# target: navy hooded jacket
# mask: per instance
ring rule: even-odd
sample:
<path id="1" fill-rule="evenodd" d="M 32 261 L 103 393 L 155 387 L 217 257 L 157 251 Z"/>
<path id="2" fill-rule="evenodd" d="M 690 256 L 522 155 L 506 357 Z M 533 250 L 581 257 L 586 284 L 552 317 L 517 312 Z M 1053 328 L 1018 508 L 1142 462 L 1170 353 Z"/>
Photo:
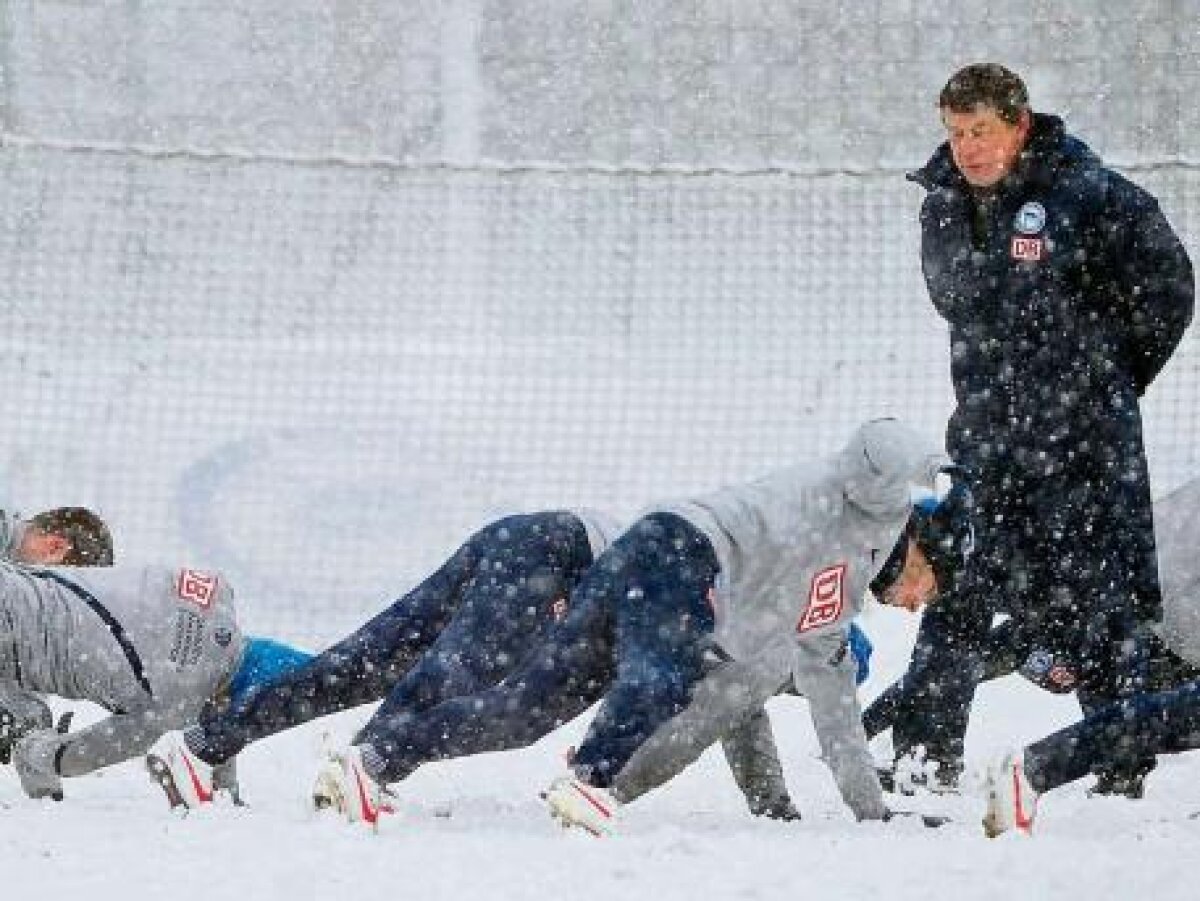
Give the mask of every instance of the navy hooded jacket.
<path id="1" fill-rule="evenodd" d="M 954 165 L 948 144 L 942 144 L 925 167 L 909 177 L 928 190 L 921 212 L 923 272 L 934 307 L 950 326 L 953 380 L 958 405 L 947 429 L 947 450 L 956 461 L 970 467 L 1013 466 L 1032 474 L 1051 474 L 1065 465 L 1141 452 L 1141 429 L 1137 402 L 1177 346 L 1191 318 L 1194 304 L 1194 276 L 1186 251 L 1149 193 L 1108 168 L 1080 141 L 1066 134 L 1060 118 L 1038 114 L 1016 167 L 1000 184 L 986 192 L 973 191 Z"/>

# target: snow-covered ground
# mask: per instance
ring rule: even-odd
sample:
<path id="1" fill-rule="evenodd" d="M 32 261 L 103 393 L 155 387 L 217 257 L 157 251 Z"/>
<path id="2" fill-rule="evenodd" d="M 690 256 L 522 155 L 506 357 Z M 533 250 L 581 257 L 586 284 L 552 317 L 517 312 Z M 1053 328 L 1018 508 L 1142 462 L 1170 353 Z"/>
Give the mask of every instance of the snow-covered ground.
<path id="1" fill-rule="evenodd" d="M 560 769 L 560 755 L 582 732 L 583 718 L 526 750 L 427 767 L 398 788 L 397 812 L 376 835 L 309 810 L 306 801 L 325 732 L 335 741 L 347 738 L 364 711 L 353 711 L 252 746 L 242 757 L 242 782 L 251 806 L 216 808 L 182 817 L 173 814 L 138 765 L 132 763 L 68 783 L 69 798 L 59 805 L 24 799 L 11 772 L 0 774 L 0 821 L 4 898 L 296 899 L 375 896 L 430 899 L 652 898 L 656 901 L 694 901 L 699 898 L 954 899 L 1195 898 L 1200 806 L 1200 758 L 1165 759 L 1141 802 L 1086 797 L 1083 782 L 1044 799 L 1036 836 L 987 840 L 979 829 L 980 797 L 895 799 L 896 807 L 944 811 L 956 819 L 939 830 L 926 829 L 914 819 L 858 825 L 843 810 L 817 749 L 802 700 L 772 702 L 791 787 L 806 816 L 801 823 L 760 822 L 747 814 L 718 753 L 711 752 L 674 782 L 624 810 L 621 832 L 608 840 L 560 830 L 547 816 L 537 794 Z M 1074 702 L 1048 696 L 1013 678 L 983 688 L 969 740 L 969 757 L 976 766 L 1009 741 L 1031 738 L 1075 716 Z M 866 694 L 876 691 L 901 666 L 913 624 L 892 611 L 875 610 L 867 619 L 880 657 Z"/>

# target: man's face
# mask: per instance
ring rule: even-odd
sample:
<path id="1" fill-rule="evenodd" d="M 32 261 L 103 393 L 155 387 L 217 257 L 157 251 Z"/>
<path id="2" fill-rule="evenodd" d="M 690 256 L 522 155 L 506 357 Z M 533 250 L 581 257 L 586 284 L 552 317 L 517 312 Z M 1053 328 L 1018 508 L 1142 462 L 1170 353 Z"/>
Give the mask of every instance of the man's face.
<path id="1" fill-rule="evenodd" d="M 21 563 L 44 566 L 61 564 L 69 553 L 71 544 L 64 537 L 30 524 L 24 530 L 14 552 L 14 559 Z"/>
<path id="2" fill-rule="evenodd" d="M 1013 169 L 1029 132 L 1031 117 L 1028 111 L 1023 112 L 1015 125 L 1002 119 L 994 108 L 977 105 L 972 112 L 957 112 L 947 109 L 942 109 L 942 120 L 945 127 L 954 163 L 972 187 L 986 188 L 995 185 Z"/>
<path id="3" fill-rule="evenodd" d="M 915 542 L 910 539 L 904 567 L 896 581 L 884 591 L 882 599 L 885 604 L 902 608 L 916 613 L 937 595 L 936 575 L 928 559 Z"/>

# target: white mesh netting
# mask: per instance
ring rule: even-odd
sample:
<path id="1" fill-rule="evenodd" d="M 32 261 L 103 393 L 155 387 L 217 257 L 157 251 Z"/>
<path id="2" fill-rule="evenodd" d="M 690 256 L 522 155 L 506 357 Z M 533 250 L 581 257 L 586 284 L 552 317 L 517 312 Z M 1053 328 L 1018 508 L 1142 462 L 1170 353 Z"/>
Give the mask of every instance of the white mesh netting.
<path id="1" fill-rule="evenodd" d="M 1070 126 L 1160 197 L 1172 221 L 1200 258 L 1200 170 L 1186 159 L 1182 137 L 1195 131 L 1196 23 L 1187 3 L 1129 4 L 1095 24 L 1091 4 L 1035 5 L 1024 20 L 1004 4 L 867 4 L 828 12 L 806 3 L 456 3 L 259 4 L 255 13 L 197 1 L 162 11 L 134 3 L 12 5 L 4 36 L 5 138 L 0 154 L 1 376 L 9 412 L 0 464 L 19 507 L 91 503 L 111 519 L 123 557 L 178 557 L 227 569 L 238 583 L 250 627 L 316 643 L 334 636 L 436 563 L 473 526 L 508 509 L 585 504 L 627 514 L 656 497 L 711 486 L 826 450 L 866 415 L 900 413 L 937 435 L 951 406 L 945 336 L 925 297 L 916 259 L 918 190 L 902 178 L 939 140 L 931 99 L 955 65 L 989 55 L 1026 72 L 1038 106 L 1068 114 Z M 1146 402 L 1152 468 L 1160 491 L 1196 473 L 1200 350 L 1190 335 Z M 988 29 L 966 60 L 953 37 L 973 22 Z"/>

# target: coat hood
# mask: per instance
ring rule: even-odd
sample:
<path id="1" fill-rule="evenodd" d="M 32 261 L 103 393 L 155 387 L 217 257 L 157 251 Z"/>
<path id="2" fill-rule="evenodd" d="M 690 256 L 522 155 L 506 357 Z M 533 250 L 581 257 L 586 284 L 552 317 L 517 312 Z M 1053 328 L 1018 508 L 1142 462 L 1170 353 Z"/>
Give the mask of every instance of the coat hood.
<path id="1" fill-rule="evenodd" d="M 937 474 L 951 462 L 938 447 L 895 419 L 886 418 L 868 421 L 858 428 L 838 456 L 837 465 L 846 500 L 874 517 L 893 517 L 909 508 L 914 486 L 932 490 Z"/>

